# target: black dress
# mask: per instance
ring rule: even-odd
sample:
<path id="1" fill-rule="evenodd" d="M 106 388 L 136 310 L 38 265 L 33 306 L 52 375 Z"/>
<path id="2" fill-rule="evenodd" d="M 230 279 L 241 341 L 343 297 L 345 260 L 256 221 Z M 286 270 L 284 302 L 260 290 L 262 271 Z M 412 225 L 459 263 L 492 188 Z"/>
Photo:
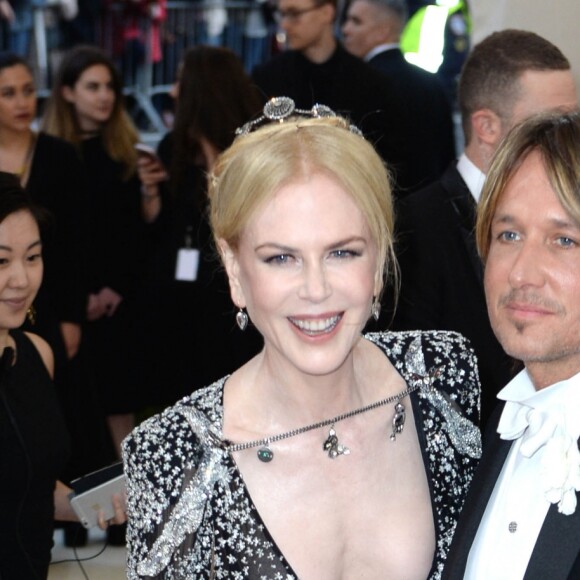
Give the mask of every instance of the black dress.
<path id="1" fill-rule="evenodd" d="M 182 185 L 175 192 L 168 186 L 162 188 L 163 208 L 158 218 L 148 229 L 148 253 L 144 278 L 140 287 L 131 324 L 135 354 L 134 366 L 138 383 L 147 403 L 155 405 L 171 404 L 197 387 L 207 384 L 232 371 L 253 356 L 261 346 L 261 338 L 251 326 L 243 333 L 235 326 L 235 309 L 231 301 L 227 279 L 216 253 L 206 215 L 206 174 L 202 167 L 191 163 L 187 168 Z M 175 275 L 178 251 L 188 245 L 199 251 L 199 267 L 195 281 L 177 280 Z M 166 168 L 170 168 L 173 151 L 171 132 L 159 144 L 158 153 Z"/>
<path id="2" fill-rule="evenodd" d="M 127 534 L 128 556 L 127 577 L 131 580 L 155 577 L 166 580 L 201 579 L 294 580 L 298 577 L 265 525 L 232 455 L 222 440 L 223 433 L 225 377 L 138 426 L 123 444 L 124 468 L 128 484 L 127 512 L 129 525 Z M 365 337 L 381 349 L 409 386 L 421 386 L 410 395 L 416 429 L 430 491 L 436 537 L 436 548 L 429 580 L 439 580 L 462 506 L 481 453 L 481 439 L 477 426 L 480 390 L 475 357 L 467 341 L 457 333 L 416 331 L 403 333 L 372 333 Z M 392 424 L 393 407 L 382 409 L 387 426 Z M 322 446 L 327 431 L 322 433 L 318 453 L 324 462 Z"/>
<path id="3" fill-rule="evenodd" d="M 56 481 L 67 460 L 69 441 L 63 418 L 50 377 L 38 352 L 28 337 L 22 331 L 11 331 L 16 344 L 16 356 L 14 366 L 3 356 L 0 382 L 0 579 L 12 580 L 44 579 L 47 575 L 52 543 L 54 512 L 54 492 Z"/>
<path id="4" fill-rule="evenodd" d="M 83 141 L 81 145 L 82 159 L 89 183 L 88 267 L 88 281 L 89 293 L 96 293 L 104 287 L 109 287 L 124 298 L 112 317 L 105 316 L 86 325 L 86 344 L 91 369 L 95 377 L 103 408 L 107 414 L 127 413 L 137 410 L 133 380 L 127 354 L 128 346 L 128 323 L 127 312 L 134 293 L 141 266 L 141 248 L 140 202 L 139 181 L 135 175 L 126 180 L 123 175 L 124 168 L 121 163 L 113 160 L 105 150 L 101 137 L 97 136 Z"/>
<path id="5" fill-rule="evenodd" d="M 84 319 L 86 307 L 86 284 L 84 266 L 86 261 L 85 248 L 85 237 L 87 213 L 87 188 L 79 155 L 73 146 L 65 141 L 42 132 L 38 134 L 29 177 L 25 188 L 35 202 L 49 211 L 52 218 L 50 226 L 43 236 L 43 252 L 44 272 L 42 285 L 35 301 L 37 313 L 35 326 L 29 329 L 44 338 L 51 345 L 55 358 L 55 377 L 58 383 L 59 375 L 67 364 L 63 341 L 60 332 L 60 322 L 70 322 L 81 324 Z"/>
<path id="6" fill-rule="evenodd" d="M 87 268 L 90 263 L 87 255 L 88 183 L 78 150 L 71 144 L 59 138 L 40 132 L 37 137 L 30 173 L 25 189 L 36 203 L 50 212 L 51 218 L 48 229 L 42 232 L 44 273 L 42 284 L 34 303 L 36 308 L 36 321 L 33 326 L 27 321 L 23 328 L 39 335 L 49 343 L 55 358 L 54 385 L 71 435 L 72 447 L 69 464 L 61 477 L 65 482 L 105 465 L 114 459 L 114 452 L 95 386 L 87 372 L 86 354 L 81 351 L 71 360 L 67 358 L 60 327 L 61 322 L 84 324 L 86 313 L 87 287 Z"/>

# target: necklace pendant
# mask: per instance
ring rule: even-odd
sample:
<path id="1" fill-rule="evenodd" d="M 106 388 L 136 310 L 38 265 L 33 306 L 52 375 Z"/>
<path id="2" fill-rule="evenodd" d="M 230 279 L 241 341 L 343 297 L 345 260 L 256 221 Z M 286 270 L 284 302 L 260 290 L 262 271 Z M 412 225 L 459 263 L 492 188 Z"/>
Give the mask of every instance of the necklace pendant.
<path id="1" fill-rule="evenodd" d="M 333 425 L 329 430 L 329 434 L 323 445 L 323 451 L 329 452 L 328 453 L 329 458 L 334 459 L 340 455 L 350 455 L 350 449 L 340 444 Z"/>
<path id="2" fill-rule="evenodd" d="M 406 418 L 406 414 L 404 405 L 398 402 L 395 406 L 395 414 L 392 420 L 392 432 L 389 438 L 393 441 L 397 440 L 396 439 L 396 435 L 401 434 L 403 431 Z"/>
<path id="3" fill-rule="evenodd" d="M 267 463 L 271 462 L 274 456 L 273 452 L 269 447 L 269 441 L 267 441 L 258 449 L 257 454 L 258 459 L 262 462 Z"/>

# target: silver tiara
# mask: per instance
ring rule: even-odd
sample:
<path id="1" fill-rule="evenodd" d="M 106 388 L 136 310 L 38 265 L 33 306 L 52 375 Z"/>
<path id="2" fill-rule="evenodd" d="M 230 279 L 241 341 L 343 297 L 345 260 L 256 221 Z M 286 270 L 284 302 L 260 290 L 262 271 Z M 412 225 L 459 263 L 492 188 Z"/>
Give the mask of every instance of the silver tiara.
<path id="1" fill-rule="evenodd" d="M 256 119 L 246 123 L 235 131 L 237 136 L 246 135 L 255 129 L 264 124 L 271 122 L 277 122 L 282 123 L 290 117 L 295 116 L 310 118 L 339 117 L 330 107 L 320 104 L 316 104 L 309 110 L 301 109 L 297 109 L 294 100 L 288 97 L 282 96 L 270 99 L 263 108 L 263 115 Z M 357 135 L 363 137 L 363 134 L 359 128 L 352 124 L 348 123 L 348 130 Z"/>

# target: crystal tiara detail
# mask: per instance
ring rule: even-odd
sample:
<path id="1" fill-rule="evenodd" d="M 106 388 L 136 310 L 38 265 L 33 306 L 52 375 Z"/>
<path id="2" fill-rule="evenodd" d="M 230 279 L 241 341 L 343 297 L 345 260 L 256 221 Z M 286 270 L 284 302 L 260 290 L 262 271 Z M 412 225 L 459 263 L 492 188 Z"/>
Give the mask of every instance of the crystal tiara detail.
<path id="1" fill-rule="evenodd" d="M 270 99 L 263 107 L 263 115 L 256 119 L 248 122 L 236 130 L 236 136 L 246 135 L 261 126 L 270 122 L 277 122 L 282 123 L 292 117 L 316 118 L 333 117 L 339 117 L 330 107 L 320 104 L 316 104 L 309 110 L 301 109 L 297 109 L 294 100 L 288 97 L 281 96 Z M 355 125 L 348 123 L 348 130 L 357 135 L 363 137 L 363 133 Z"/>

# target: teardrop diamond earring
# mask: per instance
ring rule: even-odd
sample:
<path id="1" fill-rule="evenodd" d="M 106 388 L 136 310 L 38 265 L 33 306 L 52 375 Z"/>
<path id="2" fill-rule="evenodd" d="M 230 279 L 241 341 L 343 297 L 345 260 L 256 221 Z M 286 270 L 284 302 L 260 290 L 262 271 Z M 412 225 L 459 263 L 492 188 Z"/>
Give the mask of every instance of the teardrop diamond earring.
<path id="1" fill-rule="evenodd" d="M 236 314 L 236 322 L 241 331 L 245 330 L 248 324 L 249 319 L 247 313 L 242 309 L 244 308 L 240 308 L 238 312 Z"/>

